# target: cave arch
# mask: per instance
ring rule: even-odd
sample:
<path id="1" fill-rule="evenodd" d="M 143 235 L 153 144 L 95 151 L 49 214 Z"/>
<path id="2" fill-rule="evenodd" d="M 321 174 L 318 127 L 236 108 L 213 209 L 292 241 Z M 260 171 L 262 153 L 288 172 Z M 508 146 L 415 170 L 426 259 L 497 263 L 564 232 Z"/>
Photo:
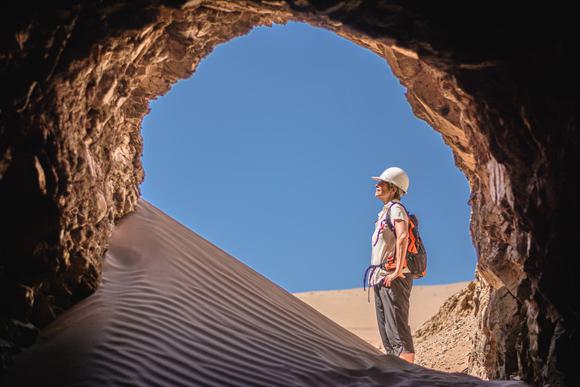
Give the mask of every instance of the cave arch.
<path id="1" fill-rule="evenodd" d="M 385 162 L 400 162 L 411 176 L 412 188 L 405 201 L 420 217 L 423 238 L 430 254 L 429 276 L 416 285 L 432 285 L 472 280 L 476 262 L 475 252 L 469 231 L 469 187 L 464 175 L 455 167 L 451 153 L 439 134 L 413 115 L 398 81 L 389 70 L 383 58 L 331 32 L 300 23 L 289 24 L 255 28 L 247 34 L 219 46 L 203 60 L 192 77 L 177 82 L 168 93 L 150 103 L 151 110 L 142 123 L 144 180 L 140 187 L 142 197 L 159 208 L 169 211 L 179 220 L 287 290 L 293 292 L 354 288 L 361 285 L 358 273 L 366 268 L 367 239 L 380 206 L 373 194 L 375 181 L 365 179 Z M 386 143 L 409 144 L 414 150 L 381 148 Z M 319 254 L 334 261 L 333 275 L 324 277 L 329 262 Z M 275 221 L 272 211 L 282 211 L 283 222 Z M 346 202 L 349 207 L 335 213 Z M 302 264 L 308 259 L 308 269 Z"/>
<path id="2" fill-rule="evenodd" d="M 578 187 L 573 166 L 578 165 L 576 75 L 570 59 L 574 45 L 566 23 L 540 35 L 534 27 L 546 10 L 530 11 L 526 18 L 506 10 L 500 14 L 479 5 L 471 9 L 417 7 L 393 2 L 381 3 L 309 1 L 267 2 L 241 1 L 162 1 L 70 4 L 66 2 L 30 13 L 24 1 L 13 14 L 6 14 L 0 55 L 6 87 L 0 103 L 0 200 L 2 245 L 2 319 L 14 318 L 42 325 L 98 286 L 101 258 L 115 222 L 133 209 L 139 196 L 138 185 L 143 178 L 139 129 L 150 100 L 166 92 L 177 80 L 191 76 L 198 62 L 216 46 L 257 26 L 296 20 L 328 29 L 384 57 L 404 86 L 414 112 L 442 134 L 471 185 L 472 233 L 478 254 L 479 272 L 492 287 L 482 321 L 481 362 L 488 377 L 505 378 L 515 374 L 535 383 L 576 383 L 579 377 L 571 357 L 578 340 L 578 301 L 570 301 L 566 295 L 579 293 L 574 275 L 580 271 L 572 253 L 578 245 L 564 219 L 578 213 Z M 462 18 L 452 16 L 460 10 Z"/>

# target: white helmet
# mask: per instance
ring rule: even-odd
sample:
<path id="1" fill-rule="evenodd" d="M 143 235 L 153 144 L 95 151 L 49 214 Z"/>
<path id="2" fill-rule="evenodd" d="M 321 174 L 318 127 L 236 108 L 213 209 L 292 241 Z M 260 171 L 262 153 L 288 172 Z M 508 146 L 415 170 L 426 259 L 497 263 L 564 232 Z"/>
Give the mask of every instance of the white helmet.
<path id="1" fill-rule="evenodd" d="M 398 167 L 390 167 L 383 171 L 380 177 L 372 177 L 372 180 L 389 182 L 399 188 L 406 194 L 409 186 L 409 178 L 406 172 L 402 169 Z"/>

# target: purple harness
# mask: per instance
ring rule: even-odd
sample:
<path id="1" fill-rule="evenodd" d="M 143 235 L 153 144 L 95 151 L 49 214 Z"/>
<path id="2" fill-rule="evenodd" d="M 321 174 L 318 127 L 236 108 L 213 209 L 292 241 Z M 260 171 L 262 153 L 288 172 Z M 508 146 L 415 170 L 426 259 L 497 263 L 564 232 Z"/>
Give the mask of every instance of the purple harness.
<path id="1" fill-rule="evenodd" d="M 363 291 L 366 291 L 367 284 L 370 291 L 370 281 L 373 277 L 377 270 L 380 270 L 384 264 L 373 265 L 371 264 L 366 268 L 363 278 Z M 390 204 L 383 219 L 380 222 L 379 229 L 377 233 L 376 238 L 373 242 L 373 247 L 376 245 L 386 226 L 390 226 L 390 222 L 388 222 L 387 217 L 390 216 L 390 210 L 391 206 L 395 204 L 395 202 L 390 202 Z"/>

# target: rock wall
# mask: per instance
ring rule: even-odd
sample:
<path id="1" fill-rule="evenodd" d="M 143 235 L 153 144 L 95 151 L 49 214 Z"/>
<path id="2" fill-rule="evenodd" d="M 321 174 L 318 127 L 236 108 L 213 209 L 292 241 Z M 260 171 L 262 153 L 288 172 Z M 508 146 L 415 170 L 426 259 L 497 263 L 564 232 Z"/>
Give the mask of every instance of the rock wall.
<path id="1" fill-rule="evenodd" d="M 5 341 L 0 350 L 11 353 L 30 342 L 36 325 L 40 328 L 73 303 L 91 293 L 98 286 L 102 256 L 115 222 L 134 209 L 142 179 L 140 122 L 148 110 L 148 101 L 165 93 L 177 80 L 190 77 L 199 61 L 217 45 L 249 31 L 253 26 L 297 20 L 329 29 L 383 56 L 404 85 L 414 112 L 441 133 L 471 185 L 472 234 L 479 256 L 479 272 L 493 286 L 485 313 L 481 313 L 482 329 L 479 345 L 488 355 L 479 359 L 489 378 L 507 378 L 513 375 L 538 384 L 576 384 L 580 379 L 570 352 L 578 343 L 579 304 L 568 295 L 578 293 L 578 240 L 566 220 L 578 215 L 578 179 L 574 169 L 578 162 L 578 77 L 574 57 L 573 11 L 527 5 L 526 10 L 497 9 L 487 3 L 420 5 L 399 1 L 152 1 L 90 1 L 79 3 L 65 0 L 37 5 L 23 0 L 1 16 L 0 72 L 4 89 L 0 99 L 0 257 L 0 335 Z M 545 20 L 559 19 L 557 27 L 548 26 Z"/>
<path id="2" fill-rule="evenodd" d="M 490 288 L 484 282 L 478 279 L 471 282 L 464 288 L 447 299 L 436 314 L 417 328 L 413 334 L 416 354 L 416 363 L 425 367 L 442 371 L 467 373 L 474 376 L 485 378 L 487 374 L 486 369 L 480 365 L 485 363 L 480 357 L 482 352 L 475 349 L 479 343 L 484 342 L 477 336 L 481 330 L 477 328 L 480 321 L 481 308 L 487 308 L 487 303 L 482 293 Z"/>

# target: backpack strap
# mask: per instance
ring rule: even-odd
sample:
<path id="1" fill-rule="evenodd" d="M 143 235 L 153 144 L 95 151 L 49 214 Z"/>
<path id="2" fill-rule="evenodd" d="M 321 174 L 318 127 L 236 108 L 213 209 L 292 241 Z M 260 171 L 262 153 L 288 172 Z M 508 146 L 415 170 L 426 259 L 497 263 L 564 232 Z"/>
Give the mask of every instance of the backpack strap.
<path id="1" fill-rule="evenodd" d="M 396 235 L 395 231 L 394 226 L 391 221 L 391 210 L 393 206 L 393 205 L 397 204 L 401 206 L 404 210 L 407 215 L 408 219 L 410 217 L 409 213 L 406 208 L 401 202 L 397 202 L 391 201 L 389 206 L 387 210 L 386 218 L 386 222 L 390 230 Z"/>
<path id="2" fill-rule="evenodd" d="M 397 202 L 391 201 L 391 205 L 388 207 L 387 212 L 387 224 L 395 236 L 396 239 L 397 237 L 396 230 L 394 229 L 394 225 L 392 224 L 390 215 L 392 206 L 395 204 L 399 204 L 404 210 L 408 218 L 407 225 L 409 228 L 411 223 L 410 215 L 406 208 L 401 202 Z M 396 248 L 395 246 L 394 257 L 396 260 Z M 406 250 L 405 255 L 406 256 L 407 255 L 407 251 Z"/>

